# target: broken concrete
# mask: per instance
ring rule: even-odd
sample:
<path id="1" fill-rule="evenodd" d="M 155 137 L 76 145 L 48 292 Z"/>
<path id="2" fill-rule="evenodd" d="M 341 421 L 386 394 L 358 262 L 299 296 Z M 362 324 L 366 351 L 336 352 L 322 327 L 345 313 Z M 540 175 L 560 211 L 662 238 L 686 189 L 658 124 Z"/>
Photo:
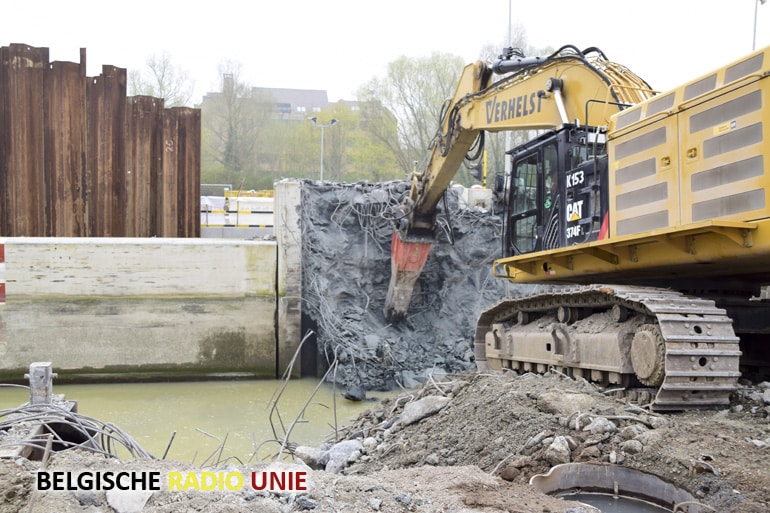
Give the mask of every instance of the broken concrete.
<path id="1" fill-rule="evenodd" d="M 408 190 L 407 182 L 372 184 L 322 184 L 307 182 L 302 185 L 303 283 L 303 312 L 311 322 L 304 327 L 315 331 L 321 366 L 326 367 L 336 360 L 339 366 L 331 378 L 345 386 L 361 386 L 366 389 L 388 390 L 398 386 L 412 387 L 434 375 L 464 371 L 474 367 L 473 340 L 476 320 L 483 309 L 519 288 L 493 277 L 491 263 L 501 255 L 501 218 L 490 209 L 460 208 L 460 193 L 451 188 L 439 209 L 437 241 L 433 245 L 425 267 L 417 282 L 407 316 L 397 324 L 389 324 L 382 313 L 390 275 L 390 250 L 392 234 L 400 215 L 401 200 Z"/>
<path id="2" fill-rule="evenodd" d="M 401 416 L 401 421 L 402 425 L 407 426 L 417 422 L 440 411 L 450 400 L 450 397 L 440 396 L 429 396 L 407 404 Z"/>

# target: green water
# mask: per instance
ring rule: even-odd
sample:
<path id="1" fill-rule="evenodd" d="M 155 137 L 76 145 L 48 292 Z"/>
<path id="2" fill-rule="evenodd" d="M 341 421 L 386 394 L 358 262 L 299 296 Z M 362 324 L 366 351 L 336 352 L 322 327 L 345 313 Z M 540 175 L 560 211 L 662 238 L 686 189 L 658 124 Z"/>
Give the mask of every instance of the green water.
<path id="1" fill-rule="evenodd" d="M 331 385 L 323 384 L 314 397 L 313 392 L 318 385 L 318 380 L 303 379 L 290 381 L 276 403 L 277 409 L 270 420 L 271 398 L 284 383 L 274 380 L 80 385 L 54 385 L 54 394 L 64 394 L 66 399 L 78 401 L 78 413 L 112 423 L 128 434 L 143 448 L 158 458 L 162 457 L 175 431 L 166 459 L 199 465 L 206 461 L 236 457 L 244 463 L 252 457 L 256 446 L 260 447 L 257 454 L 261 460 L 277 452 L 281 445 L 270 441 L 276 439 L 273 428 L 281 438 L 294 422 L 289 440 L 302 445 L 317 445 L 333 436 L 335 421 L 340 428 L 355 419 L 359 413 L 373 406 L 372 402 L 352 402 L 344 399 L 339 388 L 334 391 Z M 13 408 L 29 400 L 28 390 L 15 388 L 0 388 L 0 409 Z M 305 415 L 296 423 L 299 413 L 309 400 Z M 220 457 L 217 448 L 227 437 Z M 369 392 L 369 398 L 388 395 Z"/>

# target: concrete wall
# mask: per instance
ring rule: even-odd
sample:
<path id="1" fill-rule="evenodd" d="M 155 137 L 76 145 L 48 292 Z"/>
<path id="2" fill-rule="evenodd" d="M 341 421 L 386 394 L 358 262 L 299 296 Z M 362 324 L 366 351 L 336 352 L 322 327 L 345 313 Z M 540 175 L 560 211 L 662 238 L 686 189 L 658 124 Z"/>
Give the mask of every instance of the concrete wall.
<path id="1" fill-rule="evenodd" d="M 297 351 L 303 336 L 301 332 L 302 290 L 302 272 L 301 193 L 300 183 L 293 181 L 282 181 L 274 184 L 275 196 L 274 212 L 275 216 L 275 232 L 278 249 L 278 329 L 281 351 L 279 355 L 279 367 L 283 372 Z M 293 375 L 306 374 L 315 375 L 315 368 L 302 369 L 302 360 L 298 358 L 293 369 Z"/>
<path id="2" fill-rule="evenodd" d="M 4 247 L 5 264 L 0 263 L 0 282 L 5 282 L 6 303 L 0 306 L 0 378 L 19 379 L 33 361 L 52 361 L 60 381 L 69 375 L 102 377 L 115 372 L 158 378 L 203 376 L 221 373 L 237 373 L 253 376 L 275 377 L 278 363 L 276 322 L 278 246 L 275 242 L 200 239 L 97 238 L 0 238 L 0 247 Z"/>

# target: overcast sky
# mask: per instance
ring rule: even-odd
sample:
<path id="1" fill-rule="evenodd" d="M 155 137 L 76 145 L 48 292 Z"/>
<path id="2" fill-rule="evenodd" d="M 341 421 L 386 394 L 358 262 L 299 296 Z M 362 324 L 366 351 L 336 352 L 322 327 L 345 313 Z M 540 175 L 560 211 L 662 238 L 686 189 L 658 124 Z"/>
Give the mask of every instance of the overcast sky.
<path id="1" fill-rule="evenodd" d="M 537 47 L 572 45 L 582 48 L 597 46 L 611 59 L 630 68 L 658 90 L 670 89 L 751 52 L 757 6 L 756 48 L 770 46 L 770 3 L 761 6 L 758 0 L 537 0 L 390 0 L 377 3 L 363 0 L 296 0 L 191 2 L 136 0 L 118 3 L 107 0 L 41 0 L 28 2 L 15 0 L 0 7 L 0 46 L 18 43 L 50 48 L 50 60 L 79 62 L 79 48 L 87 48 L 87 75 L 98 75 L 105 64 L 140 70 L 150 56 L 167 52 L 177 66 L 186 71 L 196 83 L 195 103 L 207 92 L 218 90 L 218 64 L 227 58 L 242 64 L 242 80 L 252 86 L 327 89 L 330 100 L 354 99 L 357 88 L 375 76 L 385 76 L 386 64 L 401 56 L 426 57 L 437 51 L 457 55 L 467 62 L 477 60 L 484 45 L 507 42 L 510 5 L 512 23 L 524 26 L 530 44 Z"/>

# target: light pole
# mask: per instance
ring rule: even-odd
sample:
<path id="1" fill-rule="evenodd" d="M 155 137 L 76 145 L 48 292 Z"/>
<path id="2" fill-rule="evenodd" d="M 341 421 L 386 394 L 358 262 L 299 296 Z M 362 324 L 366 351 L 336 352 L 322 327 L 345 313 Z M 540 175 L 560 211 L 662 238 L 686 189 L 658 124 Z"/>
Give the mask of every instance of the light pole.
<path id="1" fill-rule="evenodd" d="M 323 182 L 324 156 L 324 130 L 333 126 L 339 121 L 335 118 L 330 120 L 329 124 L 322 124 L 318 123 L 317 117 L 311 117 L 307 119 L 309 119 L 314 126 L 320 128 L 321 132 L 320 157 L 320 181 Z"/>
<path id="2" fill-rule="evenodd" d="M 755 0 L 754 26 L 753 31 L 753 38 L 752 51 L 755 51 L 756 43 L 757 18 L 758 12 L 758 7 L 761 3 L 763 5 L 765 4 L 767 0 Z"/>

